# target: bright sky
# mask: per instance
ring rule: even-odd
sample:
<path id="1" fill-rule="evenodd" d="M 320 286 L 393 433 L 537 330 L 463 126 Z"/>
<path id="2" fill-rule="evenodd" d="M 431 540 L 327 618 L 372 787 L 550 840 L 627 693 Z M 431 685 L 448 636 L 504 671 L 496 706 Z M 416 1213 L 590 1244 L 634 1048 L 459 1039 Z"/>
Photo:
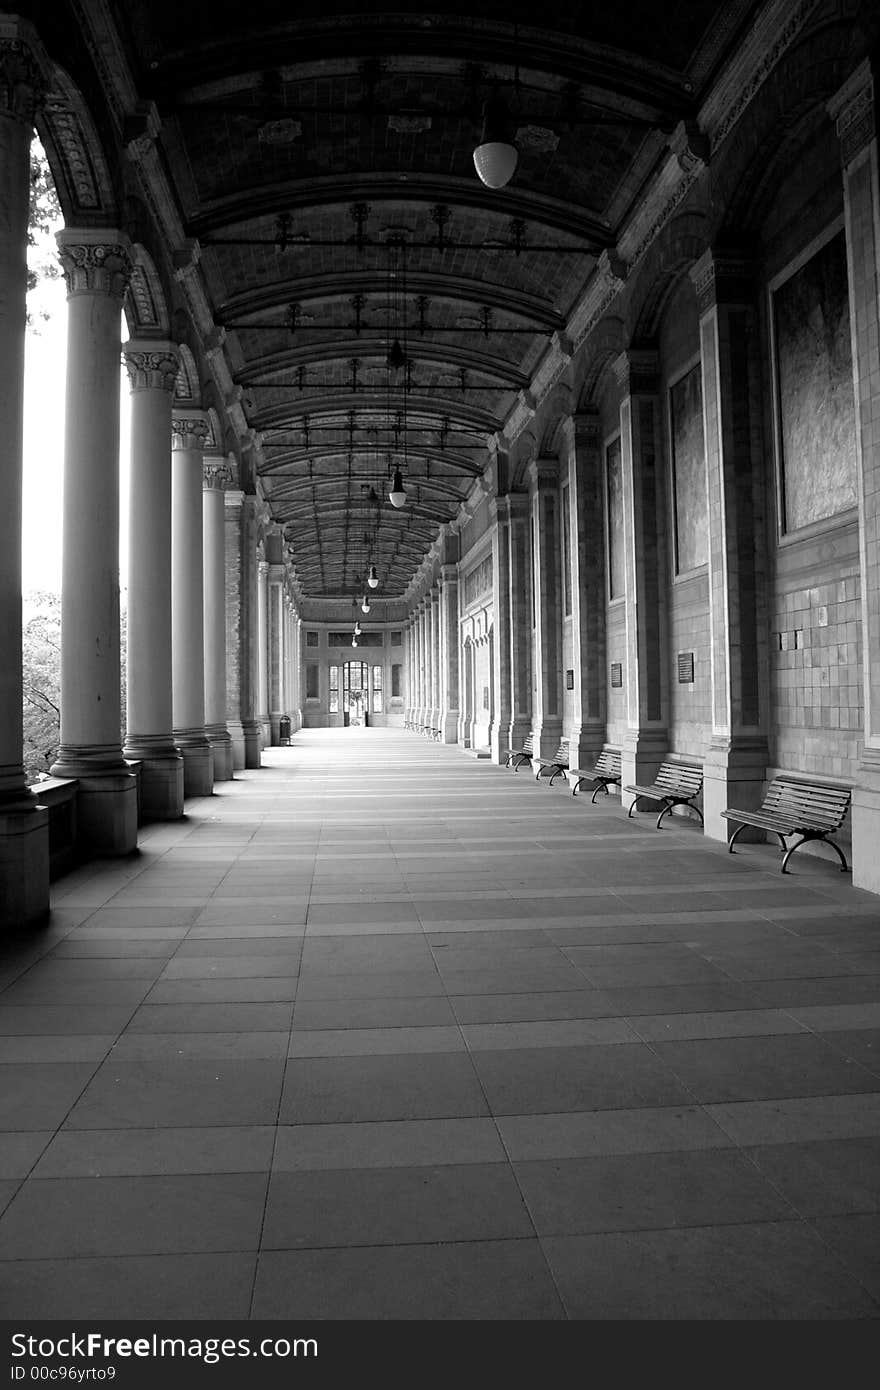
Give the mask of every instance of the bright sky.
<path id="1" fill-rule="evenodd" d="M 67 316 L 64 279 L 43 280 L 28 297 L 28 307 L 35 324 L 26 334 L 24 422 L 24 463 L 22 592 L 39 589 L 61 592 L 62 510 Z M 128 520 L 129 388 L 126 373 L 121 366 L 120 407 L 120 480 L 121 494 L 120 557 L 123 594 L 126 581 Z M 48 322 L 39 317 L 41 310 L 49 314 Z M 123 321 L 122 340 L 127 336 Z"/>

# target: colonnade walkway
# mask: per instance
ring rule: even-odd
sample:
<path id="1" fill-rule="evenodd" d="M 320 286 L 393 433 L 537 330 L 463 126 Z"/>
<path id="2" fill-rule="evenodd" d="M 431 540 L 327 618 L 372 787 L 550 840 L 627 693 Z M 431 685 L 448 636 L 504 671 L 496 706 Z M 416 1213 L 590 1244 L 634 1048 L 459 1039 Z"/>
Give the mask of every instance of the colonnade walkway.
<path id="1" fill-rule="evenodd" d="M 304 731 L 212 796 L 188 804 L 186 819 L 145 829 L 138 856 L 84 867 L 56 884 L 49 927 L 3 944 L 0 1007 L 0 1304 L 5 1318 L 874 1319 L 880 1311 L 880 914 L 877 899 L 854 889 L 833 863 L 798 855 L 784 878 L 775 848 L 749 845 L 734 857 L 683 820 L 655 831 L 655 814 L 627 820 L 616 797 L 595 804 L 406 732 L 362 729 Z"/>

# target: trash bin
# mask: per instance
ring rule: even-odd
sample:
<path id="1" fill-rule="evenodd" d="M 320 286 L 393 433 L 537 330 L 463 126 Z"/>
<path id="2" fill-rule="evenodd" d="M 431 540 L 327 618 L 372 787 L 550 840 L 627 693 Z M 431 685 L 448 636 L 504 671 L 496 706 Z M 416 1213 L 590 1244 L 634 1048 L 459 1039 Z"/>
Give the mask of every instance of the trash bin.
<path id="1" fill-rule="evenodd" d="M 280 717 L 279 728 L 279 741 L 281 745 L 290 745 L 291 723 L 290 716 L 284 715 Z"/>

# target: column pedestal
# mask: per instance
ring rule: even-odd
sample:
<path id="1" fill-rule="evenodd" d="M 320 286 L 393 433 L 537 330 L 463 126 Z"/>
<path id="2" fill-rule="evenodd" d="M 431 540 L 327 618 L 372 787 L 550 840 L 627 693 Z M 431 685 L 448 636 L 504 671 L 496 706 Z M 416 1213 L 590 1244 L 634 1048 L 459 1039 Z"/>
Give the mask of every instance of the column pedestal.
<path id="1" fill-rule="evenodd" d="M 31 808 L 0 810 L 0 901 L 3 924 L 9 929 L 39 924 L 49 913 L 49 866 L 48 809 L 35 803 Z"/>

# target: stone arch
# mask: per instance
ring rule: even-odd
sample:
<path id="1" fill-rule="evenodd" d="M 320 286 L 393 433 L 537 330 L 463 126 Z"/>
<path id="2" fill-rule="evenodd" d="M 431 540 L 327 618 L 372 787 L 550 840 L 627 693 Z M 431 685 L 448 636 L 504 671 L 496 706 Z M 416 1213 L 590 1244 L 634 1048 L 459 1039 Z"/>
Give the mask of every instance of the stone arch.
<path id="1" fill-rule="evenodd" d="M 200 406 L 201 397 L 197 367 L 193 353 L 186 343 L 181 343 L 179 347 L 180 365 L 175 385 L 174 400 L 175 405 L 184 405 L 196 408 Z"/>
<path id="2" fill-rule="evenodd" d="M 129 333 L 132 338 L 155 335 L 167 338 L 170 331 L 170 318 L 162 283 L 151 255 L 141 243 L 135 243 L 132 248 L 133 271 L 124 306 L 124 310 Z"/>
<path id="3" fill-rule="evenodd" d="M 652 341 L 655 337 L 666 305 L 681 279 L 709 246 L 707 220 L 702 212 L 687 212 L 672 220 L 665 232 L 650 249 L 638 271 L 637 286 L 644 289 L 640 297 L 636 291 L 633 303 L 638 304 L 638 311 L 633 315 L 632 340 L 636 342 Z"/>
<path id="4" fill-rule="evenodd" d="M 725 211 L 717 236 L 728 240 L 758 226 L 776 193 L 779 169 L 791 166 L 791 160 L 824 125 L 831 127 L 826 102 L 842 83 L 851 63 L 852 24 L 843 13 L 815 24 L 783 56 L 773 72 L 773 80 L 765 82 L 712 160 L 721 166 L 713 184 L 713 202 Z"/>
<path id="5" fill-rule="evenodd" d="M 571 388 L 563 382 L 555 387 L 549 399 L 547 413 L 547 421 L 541 437 L 539 457 L 554 457 L 560 453 L 564 445 L 563 427 L 573 412 L 573 394 Z"/>
<path id="6" fill-rule="evenodd" d="M 521 491 L 526 485 L 526 477 L 528 466 L 538 455 L 538 446 L 537 439 L 532 430 L 526 430 L 518 437 L 510 455 L 510 491 Z"/>
<path id="7" fill-rule="evenodd" d="M 66 226 L 70 228 L 115 227 L 119 225 L 120 212 L 108 161 L 94 121 L 78 88 L 66 71 L 55 63 L 49 88 L 35 115 L 35 127 L 46 154 Z"/>
<path id="8" fill-rule="evenodd" d="M 628 343 L 623 319 L 616 315 L 602 320 L 596 329 L 587 340 L 585 355 L 585 370 L 578 397 L 577 411 L 582 412 L 595 404 L 602 378 L 612 362 L 624 351 Z"/>

